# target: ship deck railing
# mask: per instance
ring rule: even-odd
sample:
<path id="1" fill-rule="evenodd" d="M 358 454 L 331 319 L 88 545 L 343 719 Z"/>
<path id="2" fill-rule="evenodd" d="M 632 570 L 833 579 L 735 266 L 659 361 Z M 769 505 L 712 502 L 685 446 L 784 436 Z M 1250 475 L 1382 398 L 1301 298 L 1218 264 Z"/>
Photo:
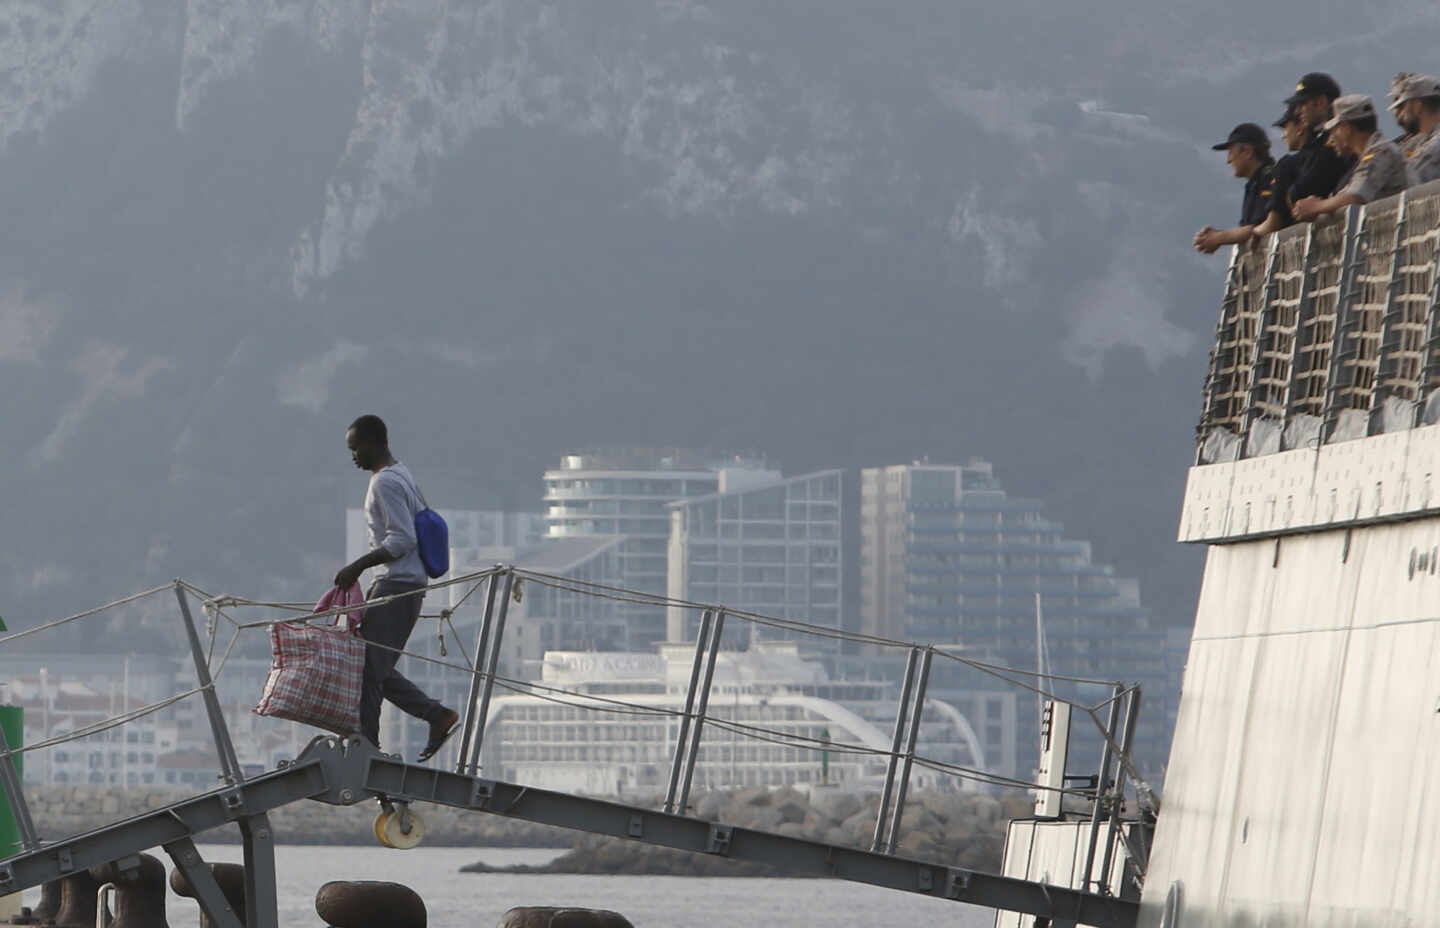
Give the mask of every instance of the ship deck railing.
<path id="1" fill-rule="evenodd" d="M 1440 180 L 1412 188 L 1399 195 L 1345 210 L 1312 223 L 1299 224 L 1233 249 L 1206 380 L 1197 437 L 1197 463 L 1219 463 L 1410 429 L 1440 421 L 1440 333 L 1435 311 L 1440 281 L 1440 187 Z"/>

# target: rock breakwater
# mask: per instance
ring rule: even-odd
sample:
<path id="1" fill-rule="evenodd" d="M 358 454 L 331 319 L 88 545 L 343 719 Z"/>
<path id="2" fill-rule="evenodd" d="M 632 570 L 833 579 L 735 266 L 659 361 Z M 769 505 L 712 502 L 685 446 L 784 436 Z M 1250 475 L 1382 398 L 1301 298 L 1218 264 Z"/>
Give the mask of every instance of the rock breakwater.
<path id="1" fill-rule="evenodd" d="M 1032 802 L 1020 794 L 999 798 L 987 795 L 921 792 L 907 799 L 897 855 L 993 872 L 1000 868 L 1007 822 L 1031 814 Z M 704 820 L 818 840 L 837 845 L 869 849 L 879 805 L 878 794 L 818 794 L 810 798 L 796 791 L 758 788 L 729 792 L 710 792 L 697 797 L 692 814 Z M 645 845 L 637 842 L 581 836 L 571 851 L 545 866 L 497 868 L 477 863 L 462 868 L 462 872 L 497 872 L 735 876 L 779 875 L 776 870 L 757 864 Z"/>
<path id="2" fill-rule="evenodd" d="M 24 791 L 42 838 L 52 841 L 88 831 L 124 818 L 162 807 L 197 794 L 180 791 L 73 786 L 29 787 Z M 427 826 L 426 844 L 433 846 L 548 847 L 571 847 L 575 832 L 500 817 L 429 805 L 420 807 Z M 342 808 L 308 800 L 270 811 L 270 819 L 278 844 L 375 845 L 373 822 L 379 808 L 373 801 Z M 201 840 L 218 843 L 240 843 L 238 827 L 227 826 L 205 833 Z"/>

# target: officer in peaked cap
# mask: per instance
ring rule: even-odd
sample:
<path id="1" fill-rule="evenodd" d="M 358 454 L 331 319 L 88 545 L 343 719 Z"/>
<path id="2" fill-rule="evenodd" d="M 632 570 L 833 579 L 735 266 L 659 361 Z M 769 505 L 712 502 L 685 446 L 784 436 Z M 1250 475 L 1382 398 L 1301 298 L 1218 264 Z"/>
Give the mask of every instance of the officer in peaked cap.
<path id="1" fill-rule="evenodd" d="M 1342 188 L 1330 197 L 1309 196 L 1296 202 L 1292 210 L 1298 219 L 1311 220 L 1351 205 L 1361 204 L 1397 194 L 1415 183 L 1415 174 L 1399 148 L 1378 131 L 1378 119 L 1371 97 L 1356 94 L 1343 96 L 1334 101 L 1332 117 L 1321 128 L 1328 136 L 1328 144 L 1337 151 L 1358 159 L 1354 170 Z"/>
<path id="2" fill-rule="evenodd" d="M 1328 74 L 1321 72 L 1312 72 L 1303 76 L 1297 83 L 1294 93 L 1285 100 L 1286 105 L 1298 107 L 1320 97 L 1326 98 L 1332 102 L 1342 94 L 1337 82 Z"/>
<path id="3" fill-rule="evenodd" d="M 1270 199 L 1273 192 L 1272 164 L 1269 136 L 1262 127 L 1253 123 L 1242 123 L 1231 131 L 1225 141 L 1212 146 L 1215 151 L 1227 151 L 1227 162 L 1233 169 L 1235 176 L 1246 179 L 1240 222 L 1234 228 L 1220 230 L 1207 226 L 1195 235 L 1193 245 L 1198 250 L 1209 255 L 1225 244 L 1246 244 L 1251 238 L 1255 227 L 1265 222 L 1271 212 Z"/>
<path id="4" fill-rule="evenodd" d="M 1333 102 L 1342 95 L 1338 83 L 1326 73 L 1313 72 L 1303 76 L 1297 84 L 1294 93 L 1285 100 L 1287 106 L 1292 107 L 1308 129 L 1308 136 L 1300 149 L 1296 175 L 1290 191 L 1291 203 L 1310 196 L 1328 197 L 1338 186 L 1354 161 L 1341 156 L 1327 146 L 1323 126 L 1331 116 Z"/>
<path id="5" fill-rule="evenodd" d="M 1427 75 L 1411 75 L 1397 91 L 1392 106 L 1401 125 L 1410 129 L 1409 145 L 1400 146 L 1415 171 L 1417 182 L 1423 183 L 1440 178 L 1440 79 Z"/>
<path id="6" fill-rule="evenodd" d="M 1290 208 L 1290 192 L 1298 172 L 1301 160 L 1299 150 L 1308 137 L 1308 129 L 1294 107 L 1289 105 L 1281 117 L 1271 124 L 1280 129 L 1287 148 L 1287 154 L 1278 159 L 1271 169 L 1271 193 L 1269 199 L 1270 214 L 1264 222 L 1253 230 L 1255 236 L 1267 235 L 1291 225 L 1294 221 Z"/>

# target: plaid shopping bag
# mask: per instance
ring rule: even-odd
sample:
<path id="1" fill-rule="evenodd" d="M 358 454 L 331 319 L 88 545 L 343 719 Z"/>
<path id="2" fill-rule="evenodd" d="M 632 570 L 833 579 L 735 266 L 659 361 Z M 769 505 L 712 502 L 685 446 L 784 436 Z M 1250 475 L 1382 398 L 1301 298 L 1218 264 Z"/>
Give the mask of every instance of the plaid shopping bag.
<path id="1" fill-rule="evenodd" d="M 260 700 L 253 710 L 256 714 L 296 721 L 341 734 L 355 733 L 360 727 L 359 705 L 366 645 L 357 632 L 363 612 L 364 597 L 357 584 L 345 591 L 333 589 L 315 605 L 315 613 L 352 605 L 358 608 L 336 615 L 334 624 L 280 623 L 271 626 L 272 666 Z"/>

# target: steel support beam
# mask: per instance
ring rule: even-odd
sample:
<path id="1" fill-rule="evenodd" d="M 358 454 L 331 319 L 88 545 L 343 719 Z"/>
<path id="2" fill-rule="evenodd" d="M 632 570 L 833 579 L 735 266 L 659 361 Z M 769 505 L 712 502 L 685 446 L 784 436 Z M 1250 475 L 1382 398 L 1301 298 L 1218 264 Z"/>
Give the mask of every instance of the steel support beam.
<path id="1" fill-rule="evenodd" d="M 923 713 L 933 652 L 927 649 L 921 653 L 917 673 L 917 678 L 908 729 L 906 747 L 898 782 L 888 838 L 884 851 L 893 855 L 898 844 L 908 787 L 908 782 L 917 748 L 919 730 Z"/>
<path id="2" fill-rule="evenodd" d="M 82 870 L 185 839 L 245 817 L 274 809 L 307 798 L 324 796 L 337 747 L 319 751 L 335 739 L 318 738 L 291 766 L 252 778 L 240 786 L 214 791 L 81 835 L 24 852 L 0 862 L 0 896 L 70 876 Z M 364 797 L 352 788 L 354 801 Z"/>
<path id="3" fill-rule="evenodd" d="M 664 807 L 665 812 L 676 812 L 676 797 L 681 776 L 698 684 L 708 643 L 713 614 L 711 610 L 704 610 L 698 633 L 684 709 L 680 721 Z"/>
<path id="4" fill-rule="evenodd" d="M 1104 732 L 1102 751 L 1091 818 L 1088 846 L 1082 877 L 1082 886 L 1088 890 L 1091 884 L 1105 795 L 1110 785 L 1110 771 L 1114 736 L 1118 726 L 1120 705 L 1123 688 L 1117 684 L 1112 693 L 1107 727 Z M 1104 875 L 1097 884 L 1105 886 Z"/>
<path id="5" fill-rule="evenodd" d="M 1133 749 L 1133 742 L 1140 706 L 1140 691 L 1138 686 L 1131 690 L 1127 700 L 1119 749 L 1119 758 L 1121 762 L 1117 764 L 1116 777 L 1109 819 L 1104 840 L 1104 850 L 1100 873 L 1099 892 L 1109 893 L 1108 879 L 1114 854 L 1117 833 L 1123 837 L 1121 815 L 1126 783 L 1126 763 Z M 1136 859 L 1135 864 L 1142 873 L 1146 862 Z"/>
<path id="6" fill-rule="evenodd" d="M 694 769 L 698 757 L 715 665 L 721 645 L 725 616 L 724 609 L 714 611 L 710 629 L 709 647 L 701 685 L 698 694 L 698 705 L 690 732 L 690 738 L 681 780 L 680 790 L 674 804 L 674 811 L 681 814 L 687 807 Z"/>
<path id="7" fill-rule="evenodd" d="M 247 928 L 278 928 L 278 897 L 276 879 L 273 835 L 266 813 L 261 812 L 240 818 L 238 823 L 242 834 L 245 868 L 244 886 L 245 890 Z"/>
<path id="8" fill-rule="evenodd" d="M 888 765 L 879 803 L 871 848 L 872 852 L 882 851 L 885 833 L 884 828 L 896 777 L 905 729 L 904 724 L 911 700 L 919 649 L 912 648 L 908 655 L 893 733 Z"/>
<path id="9" fill-rule="evenodd" d="M 197 850 L 191 838 L 186 837 L 166 844 L 164 849 L 179 870 L 185 875 L 202 911 L 217 928 L 245 928 L 221 889 L 212 872 Z"/>
<path id="10" fill-rule="evenodd" d="M 787 873 L 835 878 L 972 904 L 1047 917 L 1058 923 L 1068 920 L 1101 928 L 1134 928 L 1139 903 L 1024 880 L 902 858 L 800 838 L 723 825 L 609 801 L 437 771 L 423 778 L 409 775 L 406 763 L 370 751 L 363 792 L 432 803 L 688 851 L 771 865 Z M 423 783 L 424 790 L 406 791 Z"/>
<path id="11" fill-rule="evenodd" d="M 972 904 L 1104 928 L 1133 928 L 1139 912 L 1136 902 L 1061 887 L 705 821 L 632 806 L 412 765 L 381 753 L 361 737 L 317 737 L 291 766 L 82 835 L 0 861 L 0 895 L 18 892 L 158 845 L 183 851 L 193 835 L 235 821 L 250 832 L 247 861 L 269 869 L 253 890 L 262 901 L 273 891 L 274 870 L 268 839 L 259 835 L 266 811 L 307 798 L 345 806 L 384 796 L 394 801 L 426 802 L 699 853 L 771 865 L 787 873 L 835 878 Z M 273 910 L 248 921 L 251 926 L 275 925 Z"/>
<path id="12" fill-rule="evenodd" d="M 469 770 L 478 774 L 481 768 L 481 753 L 495 676 L 502 648 L 504 631 L 515 580 L 513 568 L 507 568 L 504 572 L 504 583 L 498 609 L 494 618 L 494 626 L 487 655 L 479 707 L 475 712 L 469 761 Z M 480 666 L 477 661 L 476 672 L 480 672 Z"/>
<path id="13" fill-rule="evenodd" d="M 198 631 L 190 610 L 186 592 L 178 579 L 175 583 L 175 593 L 184 622 L 195 668 L 224 779 L 232 786 L 243 782 L 244 777 L 223 716 Z M 123 711 L 130 711 L 127 705 Z"/>
<path id="14" fill-rule="evenodd" d="M 456 758 L 456 773 L 466 772 L 474 732 L 476 704 L 480 693 L 481 671 L 487 659 L 489 638 L 494 612 L 498 574 L 492 573 L 486 581 L 487 585 L 486 599 L 471 672 L 471 680 L 463 715 L 462 739 Z"/>

